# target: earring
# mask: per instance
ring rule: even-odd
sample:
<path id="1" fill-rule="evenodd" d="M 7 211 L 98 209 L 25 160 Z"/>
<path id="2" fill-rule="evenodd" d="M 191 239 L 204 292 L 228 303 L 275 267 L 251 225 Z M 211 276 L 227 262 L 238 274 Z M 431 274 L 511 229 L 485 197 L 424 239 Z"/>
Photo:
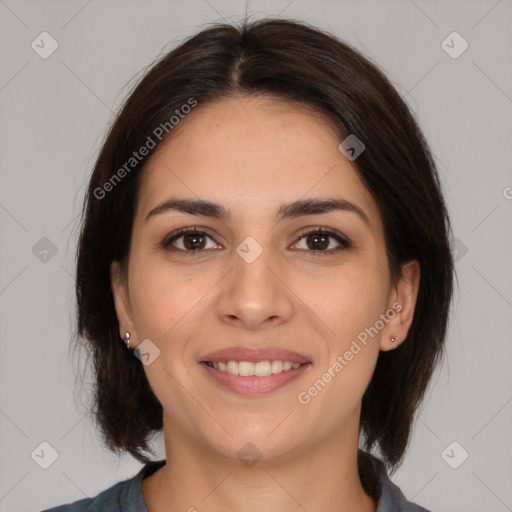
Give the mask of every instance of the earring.
<path id="1" fill-rule="evenodd" d="M 128 332 L 126 332 L 123 340 L 126 345 L 127 349 L 130 351 L 134 350 L 130 348 L 130 333 Z"/>
<path id="2" fill-rule="evenodd" d="M 390 341 L 393 343 L 397 341 L 399 339 L 396 337 L 390 337 Z"/>

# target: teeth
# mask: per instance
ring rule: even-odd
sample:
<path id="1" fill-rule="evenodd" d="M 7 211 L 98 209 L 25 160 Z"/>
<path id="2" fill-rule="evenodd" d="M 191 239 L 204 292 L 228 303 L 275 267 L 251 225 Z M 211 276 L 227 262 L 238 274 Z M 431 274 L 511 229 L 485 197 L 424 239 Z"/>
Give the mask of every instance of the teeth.
<path id="1" fill-rule="evenodd" d="M 258 362 L 254 364 L 253 363 L 254 369 L 254 375 L 259 376 L 268 376 L 272 374 L 272 370 L 270 361 L 264 361 L 262 362 Z"/>
<path id="2" fill-rule="evenodd" d="M 272 373 L 281 373 L 283 370 L 283 362 L 281 361 L 273 361 L 271 365 L 271 369 Z"/>
<path id="3" fill-rule="evenodd" d="M 257 376 L 262 377 L 280 373 L 292 369 L 298 368 L 301 364 L 278 360 L 272 361 L 261 361 L 256 363 L 245 361 L 235 361 L 232 360 L 224 362 L 219 361 L 211 363 L 215 369 L 235 375 L 246 376 Z"/>
<path id="4" fill-rule="evenodd" d="M 235 361 L 228 361 L 226 366 L 226 371 L 231 374 L 238 375 L 238 363 Z"/>
<path id="5" fill-rule="evenodd" d="M 255 367 L 254 363 L 250 362 L 239 362 L 238 365 L 238 374 L 242 376 L 250 376 L 254 375 L 255 371 Z"/>

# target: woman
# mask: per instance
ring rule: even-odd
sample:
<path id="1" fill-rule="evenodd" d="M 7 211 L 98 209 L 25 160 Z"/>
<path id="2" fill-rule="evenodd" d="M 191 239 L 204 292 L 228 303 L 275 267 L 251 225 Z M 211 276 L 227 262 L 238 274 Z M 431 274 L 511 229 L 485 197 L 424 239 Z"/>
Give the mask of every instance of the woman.
<path id="1" fill-rule="evenodd" d="M 78 331 L 93 352 L 96 377 L 95 415 L 107 447 L 118 452 L 126 451 L 145 464 L 137 475 L 92 497 L 49 510 L 56 512 L 94 510 L 148 512 L 244 510 L 371 511 L 426 511 L 408 500 L 388 476 L 403 460 L 415 414 L 442 353 L 452 293 L 453 265 L 450 247 L 450 224 L 433 158 L 413 115 L 382 72 L 348 44 L 304 23 L 270 18 L 237 26 L 220 23 L 200 32 L 157 61 L 126 100 L 102 147 L 88 188 L 77 262 Z M 146 456 L 152 435 L 163 430 L 167 460 L 153 461 Z"/>

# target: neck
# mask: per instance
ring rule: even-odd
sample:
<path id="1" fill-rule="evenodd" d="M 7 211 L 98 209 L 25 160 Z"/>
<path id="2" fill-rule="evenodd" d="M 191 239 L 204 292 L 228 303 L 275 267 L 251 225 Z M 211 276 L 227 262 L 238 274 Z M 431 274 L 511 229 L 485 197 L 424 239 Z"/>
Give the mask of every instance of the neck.
<path id="1" fill-rule="evenodd" d="M 359 478 L 357 463 L 357 440 L 337 438 L 330 442 L 307 447 L 272 459 L 262 458 L 252 465 L 245 465 L 240 461 L 227 458 L 202 446 L 182 433 L 167 428 L 164 413 L 164 427 L 167 456 L 166 465 L 143 481 L 142 491 L 149 512 L 170 512 L 176 510 L 191 511 L 208 511 L 259 512 L 263 508 L 268 512 L 287 510 L 299 511 L 374 512 L 378 509 L 376 501 L 365 493 Z"/>

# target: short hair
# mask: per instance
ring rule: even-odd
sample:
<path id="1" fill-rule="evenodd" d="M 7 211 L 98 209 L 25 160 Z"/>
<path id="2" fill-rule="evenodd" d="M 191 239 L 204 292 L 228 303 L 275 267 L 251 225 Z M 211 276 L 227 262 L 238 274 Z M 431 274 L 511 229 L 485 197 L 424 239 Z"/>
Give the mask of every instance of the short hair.
<path id="1" fill-rule="evenodd" d="M 419 261 L 421 274 L 415 312 L 406 340 L 396 350 L 380 352 L 374 372 L 362 399 L 360 434 L 365 450 L 378 449 L 386 465 L 393 471 L 400 465 L 409 441 L 413 419 L 443 352 L 452 293 L 454 268 L 451 246 L 451 228 L 434 159 L 416 120 L 407 105 L 378 66 L 346 42 L 303 21 L 267 18 L 235 24 L 220 23 L 211 24 L 156 60 L 129 94 L 112 124 L 98 155 L 86 193 L 77 250 L 76 285 L 77 311 L 76 338 L 82 338 L 93 357 L 95 394 L 92 410 L 106 447 L 115 452 L 127 451 L 143 464 L 151 460 L 143 452 L 153 453 L 148 443 L 151 436 L 163 429 L 163 408 L 152 391 L 141 364 L 120 340 L 110 278 L 110 265 L 115 260 L 123 262 L 128 258 L 136 203 L 142 174 L 150 154 L 127 166 L 135 151 L 144 146 L 157 127 L 165 126 L 166 134 L 158 139 L 158 146 L 172 135 L 170 119 L 192 99 L 199 104 L 245 95 L 264 96 L 300 105 L 323 114 L 326 120 L 335 123 L 342 139 L 354 134 L 364 144 L 365 150 L 352 162 L 357 174 L 376 202 L 382 217 L 390 275 L 395 283 L 400 276 L 401 264 L 413 260 Z"/>

